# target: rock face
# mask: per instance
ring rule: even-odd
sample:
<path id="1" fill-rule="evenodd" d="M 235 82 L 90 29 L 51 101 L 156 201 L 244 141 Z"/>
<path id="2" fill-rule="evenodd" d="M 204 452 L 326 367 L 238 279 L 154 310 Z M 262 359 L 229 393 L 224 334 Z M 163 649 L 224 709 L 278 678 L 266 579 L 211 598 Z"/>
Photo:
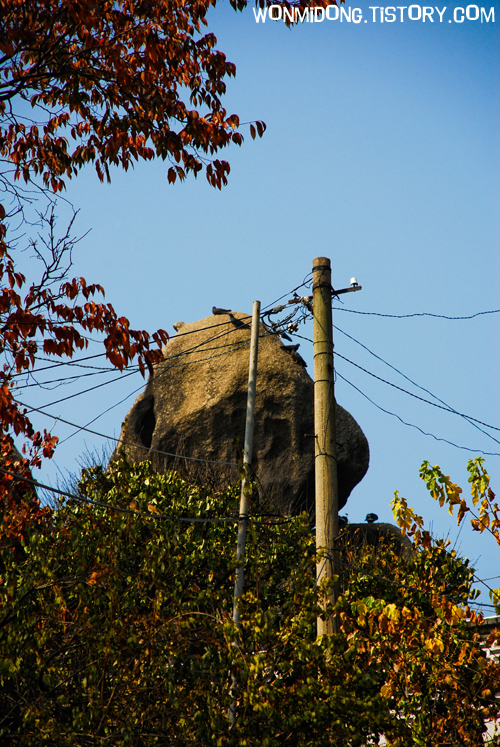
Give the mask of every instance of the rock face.
<path id="1" fill-rule="evenodd" d="M 234 463 L 243 446 L 245 427 L 250 333 L 249 327 L 237 325 L 226 316 L 214 315 L 197 322 L 176 324 L 177 335 L 164 347 L 165 361 L 156 367 L 143 392 L 138 397 L 123 423 L 119 448 L 123 448 L 132 460 L 150 459 L 159 470 L 193 464 L 159 452 Z M 277 337 L 269 334 L 265 326 L 261 323 L 259 345 L 253 462 L 260 498 L 272 502 L 282 513 L 289 514 L 314 510 L 314 443 L 313 382 L 304 367 L 294 361 Z M 336 414 L 339 493 L 339 508 L 344 506 L 351 491 L 366 473 L 369 461 L 369 447 L 363 432 L 349 413 L 337 404 Z M 224 478 L 237 479 L 238 473 L 236 466 L 213 465 L 213 469 L 224 471 Z M 250 324 L 251 318 L 236 312 L 234 318 Z"/>

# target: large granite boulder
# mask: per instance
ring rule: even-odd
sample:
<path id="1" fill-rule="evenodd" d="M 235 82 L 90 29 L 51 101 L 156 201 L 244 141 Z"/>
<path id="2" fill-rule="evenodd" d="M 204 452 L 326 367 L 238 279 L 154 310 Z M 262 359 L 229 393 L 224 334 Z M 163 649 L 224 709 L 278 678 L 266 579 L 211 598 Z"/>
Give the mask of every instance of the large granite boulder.
<path id="1" fill-rule="evenodd" d="M 156 367 L 143 392 L 138 397 L 123 423 L 119 448 L 123 448 L 132 460 L 150 459 L 158 469 L 191 469 L 198 464 L 159 453 L 164 452 L 224 462 L 236 462 L 244 442 L 248 375 L 250 330 L 248 326 L 236 326 L 234 319 L 250 323 L 250 317 L 236 312 L 232 322 L 227 315 L 210 316 L 198 322 L 175 324 L 177 333 L 164 348 L 165 360 Z M 261 323 L 259 346 L 253 462 L 260 497 L 287 514 L 314 510 L 314 441 L 313 382 L 304 367 L 295 361 L 279 339 Z M 351 491 L 366 473 L 369 461 L 369 447 L 363 432 L 350 414 L 337 404 L 336 411 L 339 507 L 344 506 Z M 211 465 L 211 471 L 219 471 L 224 480 L 238 478 L 237 466 Z"/>

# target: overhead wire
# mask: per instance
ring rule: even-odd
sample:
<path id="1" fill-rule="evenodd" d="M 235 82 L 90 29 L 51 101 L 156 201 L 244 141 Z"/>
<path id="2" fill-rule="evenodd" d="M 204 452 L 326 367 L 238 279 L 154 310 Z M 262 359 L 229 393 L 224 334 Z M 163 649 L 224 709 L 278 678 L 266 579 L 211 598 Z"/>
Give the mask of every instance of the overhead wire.
<path id="1" fill-rule="evenodd" d="M 335 307 L 335 311 L 339 311 L 361 315 L 365 315 L 400 319 L 416 317 L 427 317 L 440 318 L 450 320 L 469 320 L 482 315 L 486 315 L 500 313 L 500 310 L 489 310 L 481 312 L 478 312 L 468 316 L 451 316 L 424 312 L 400 315 L 390 314 L 385 314 L 377 312 L 367 312 L 339 307 Z"/>
<path id="2" fill-rule="evenodd" d="M 469 447 L 461 446 L 444 438 L 438 437 L 434 434 L 425 431 L 416 425 L 405 421 L 399 415 L 380 406 L 361 390 L 346 378 L 336 369 L 336 375 L 350 386 L 360 393 L 364 397 L 376 407 L 383 412 L 398 419 L 403 425 L 414 428 L 424 435 L 433 438 L 434 440 L 444 442 L 454 447 L 459 449 L 482 454 L 489 456 L 500 456 L 500 453 L 492 452 L 488 452 L 478 449 L 474 449 Z"/>
<path id="3" fill-rule="evenodd" d="M 494 430 L 500 431 L 500 428 L 484 422 L 465 414 L 459 412 L 447 406 L 446 407 L 421 397 L 393 383 L 382 378 L 371 372 L 342 355 L 335 352 L 335 356 L 342 359 L 376 379 L 412 397 L 428 404 L 432 406 L 459 416 L 471 421 L 478 423 Z"/>
<path id="4" fill-rule="evenodd" d="M 404 425 L 416 429 L 426 436 L 432 437 L 436 440 L 445 442 L 456 448 L 473 452 L 477 452 L 489 456 L 500 456 L 500 453 L 494 452 L 488 452 L 459 445 L 446 439 L 438 437 L 431 433 L 426 432 L 418 426 L 407 422 L 395 413 L 384 408 L 376 403 L 367 395 L 346 378 L 340 374 L 337 367 L 335 367 L 335 374 L 361 394 L 376 407 L 383 412 L 396 418 Z M 371 376 L 419 400 L 438 408 L 460 416 L 469 421 L 474 421 L 494 430 L 500 430 L 500 429 L 477 419 L 459 412 L 451 408 L 442 406 L 418 396 L 374 374 L 335 351 L 334 356 L 339 357 L 367 373 Z M 295 332 L 291 336 L 300 338 L 312 343 L 311 338 L 299 334 Z"/>
<path id="5" fill-rule="evenodd" d="M 152 512 L 145 512 L 130 508 L 121 507 L 114 504 L 99 501 L 58 489 L 22 475 L 17 474 L 0 467 L 0 473 L 8 475 L 19 481 L 25 482 L 39 488 L 74 500 L 78 502 L 93 505 L 120 513 L 132 515 L 158 520 L 168 520 L 177 521 L 185 523 L 234 523 L 239 522 L 243 517 L 255 524 L 260 525 L 266 525 L 270 522 L 263 522 L 248 516 L 237 515 L 228 517 L 189 517 L 179 516 L 175 514 L 164 514 Z M 290 522 L 286 518 L 282 517 L 277 521 L 271 521 L 272 525 L 279 525 Z M 274 519 L 274 515 L 258 515 L 270 519 Z"/>
<path id="6" fill-rule="evenodd" d="M 43 407 L 49 407 L 67 400 L 72 399 L 81 395 L 115 382 L 126 378 L 137 373 L 138 369 L 134 367 L 134 370 L 123 373 L 113 379 L 107 381 L 84 390 L 52 402 L 44 404 Z M 235 327 L 227 332 L 223 332 L 188 349 L 180 352 L 160 362 L 160 363 L 187 355 L 191 353 L 195 350 L 217 339 L 225 334 L 230 334 L 238 328 Z M 178 364 L 179 366 L 189 365 L 189 363 L 196 363 L 209 358 Z M 143 388 L 142 386 L 135 390 L 129 396 Z M 176 366 L 172 365 L 166 368 L 171 368 Z M 224 345 L 219 347 L 226 347 Z"/>
<path id="7" fill-rule="evenodd" d="M 338 331 L 363 348 L 374 357 L 379 360 L 415 386 L 428 394 L 454 413 L 463 418 L 481 432 L 496 442 L 500 444 L 500 441 L 479 427 L 474 420 L 463 414 L 457 411 L 426 388 L 418 384 L 405 374 L 380 356 L 375 353 L 369 348 L 358 340 L 335 325 L 332 326 Z M 482 424 L 488 427 L 494 428 L 494 426 L 489 426 Z"/>
<path id="8" fill-rule="evenodd" d="M 78 431 L 82 431 L 122 444 L 145 450 L 152 453 L 156 453 L 181 459 L 185 459 L 191 461 L 219 464 L 234 466 L 238 466 L 238 462 L 232 462 L 193 457 L 173 453 L 149 447 L 144 445 L 131 442 L 95 431 L 83 426 L 78 425 L 70 421 L 46 412 L 42 409 L 31 406 L 18 400 L 18 404 L 29 409 L 30 412 L 37 412 L 59 422 L 69 425 L 78 429 Z"/>
<path id="9" fill-rule="evenodd" d="M 144 512 L 129 508 L 120 507 L 113 504 L 98 501 L 90 499 L 67 492 L 39 482 L 35 480 L 6 470 L 0 467 L 1 472 L 21 481 L 26 482 L 44 490 L 75 500 L 79 502 L 104 508 L 121 513 L 139 516 L 146 518 L 151 518 L 157 520 L 173 520 L 188 523 L 217 523 L 238 522 L 240 517 L 209 518 L 201 517 L 182 517 L 174 515 Z"/>
<path id="10" fill-rule="evenodd" d="M 16 387 L 16 391 L 18 391 L 37 386 L 46 389 L 50 389 L 49 384 L 55 384 L 59 385 L 51 388 L 55 389 L 64 384 L 69 384 L 74 382 L 75 380 L 91 376 L 100 375 L 117 371 L 113 368 L 104 369 L 98 370 L 88 373 L 65 377 L 58 379 L 40 382 L 36 381 L 28 384 L 24 384 Z M 32 376 L 33 372 L 31 370 L 28 375 Z"/>

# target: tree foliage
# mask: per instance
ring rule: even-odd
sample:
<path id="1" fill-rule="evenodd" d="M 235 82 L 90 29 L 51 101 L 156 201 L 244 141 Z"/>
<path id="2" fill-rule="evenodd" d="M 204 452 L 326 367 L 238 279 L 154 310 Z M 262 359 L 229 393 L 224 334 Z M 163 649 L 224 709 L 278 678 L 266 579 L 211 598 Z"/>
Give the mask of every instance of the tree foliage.
<path id="1" fill-rule="evenodd" d="M 305 517 L 283 520 L 254 516 L 250 523 L 245 573 L 246 592 L 239 603 L 243 626 L 239 632 L 231 621 L 238 493 L 234 486 L 216 495 L 184 483 L 176 473 L 156 474 L 147 461 L 133 467 L 119 459 L 105 472 L 98 468 L 83 471 L 78 500 L 70 500 L 26 527 L 16 546 L 3 530 L 10 517 L 2 516 L 0 559 L 0 733 L 3 743 L 23 745 L 256 745 L 334 745 L 352 747 L 378 743 L 382 734 L 390 745 L 481 745 L 486 720 L 498 716 L 499 665 L 486 659 L 479 631 L 467 623 L 477 620 L 468 605 L 473 571 L 441 542 L 405 554 L 387 544 L 355 550 L 347 541 L 342 551 L 341 597 L 326 613 L 338 615 L 340 633 L 316 638 L 316 619 L 329 588 L 315 585 L 315 540 Z M 236 694 L 236 720 L 232 729 L 227 711 Z"/>
<path id="2" fill-rule="evenodd" d="M 469 478 L 472 508 L 462 496 L 462 489 L 443 473 L 439 466 L 431 467 L 428 461 L 424 461 L 420 469 L 420 475 L 434 499 L 438 500 L 441 507 L 447 505 L 450 515 L 454 516 L 454 507 L 458 506 L 457 525 L 460 525 L 467 514 L 471 515 L 470 523 L 473 530 L 482 533 L 486 531 L 492 535 L 499 546 L 500 544 L 500 510 L 494 493 L 490 486 L 490 478 L 484 466 L 484 458 L 477 457 L 468 461 L 467 467 Z M 416 547 L 430 547 L 431 537 L 428 531 L 423 530 L 424 519 L 416 514 L 396 491 L 392 504 L 395 517 L 404 533 L 413 537 Z M 490 589 L 489 596 L 496 608 L 497 614 L 500 614 L 500 589 Z"/>
<path id="3" fill-rule="evenodd" d="M 69 276 L 70 263 L 64 264 L 72 238 L 55 239 L 51 194 L 57 194 L 85 164 L 93 164 L 100 180 L 109 179 L 112 165 L 127 169 L 136 161 L 159 157 L 170 162 L 169 182 L 204 170 L 210 184 L 219 188 L 228 181 L 229 163 L 216 157 L 219 151 L 231 143 L 242 144 L 238 115 L 228 115 L 222 104 L 227 79 L 235 75 L 235 67 L 217 47 L 213 33 L 203 33 L 206 17 L 215 0 L 161 0 L 154 2 L 67 0 L 0 0 L 0 160 L 3 164 L 0 179 L 4 205 L 0 205 L 0 351 L 8 360 L 0 375 L 0 461 L 8 472 L 16 472 L 18 461 L 12 453 L 12 433 L 31 441 L 30 466 L 39 466 L 42 456 L 51 456 L 57 439 L 47 432 L 36 432 L 25 410 L 16 401 L 12 386 L 14 376 L 31 369 L 38 353 L 70 358 L 88 345 L 86 332 L 103 332 L 107 359 L 120 370 L 135 358 L 142 373 L 161 359 L 161 347 L 168 337 L 162 329 L 151 336 L 143 330 L 133 330 L 125 317 L 117 315 L 112 305 L 94 300 L 105 293 L 100 284 Z M 26 219 L 25 211 L 37 188 L 49 196 L 49 213 L 41 215 L 49 224 L 47 251 L 42 257 L 46 266 L 40 278 L 26 289 L 26 277 L 15 268 L 15 221 Z M 262 136 L 266 125 L 257 121 L 250 134 Z M 10 490 L 8 474 L 1 473 L 0 490 Z"/>
<path id="4" fill-rule="evenodd" d="M 226 79 L 235 75 L 236 69 L 216 47 L 216 37 L 211 33 L 202 34 L 208 12 L 216 0 L 136 2 L 126 0 L 101 2 L 53 0 L 1 0 L 0 47 L 1 53 L 0 112 L 3 122 L 0 132 L 0 154 L 14 165 L 16 178 L 21 177 L 27 181 L 38 175 L 54 191 L 62 190 L 65 177 L 72 177 L 86 162 L 94 164 L 100 179 L 110 178 L 109 165 L 119 165 L 126 169 L 136 160 L 157 157 L 173 161 L 168 174 L 170 182 L 191 172 L 196 174 L 204 168 L 209 182 L 220 189 L 229 171 L 229 163 L 211 157 L 231 142 L 242 144 L 238 115 L 227 115 L 220 99 L 226 91 Z M 20 98 L 28 105 L 20 111 L 15 105 Z"/>

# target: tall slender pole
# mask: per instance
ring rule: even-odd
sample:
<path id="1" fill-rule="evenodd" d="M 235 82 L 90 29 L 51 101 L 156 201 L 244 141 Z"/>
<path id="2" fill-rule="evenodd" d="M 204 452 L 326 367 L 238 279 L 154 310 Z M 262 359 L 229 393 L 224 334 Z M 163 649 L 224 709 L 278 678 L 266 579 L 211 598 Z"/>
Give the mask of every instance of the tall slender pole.
<path id="1" fill-rule="evenodd" d="M 241 486 L 238 533 L 236 556 L 238 565 L 236 569 L 233 605 L 233 620 L 238 629 L 242 627 L 237 601 L 243 592 L 244 582 L 244 571 L 245 549 L 250 493 L 250 486 L 249 469 L 252 459 L 256 390 L 260 313 L 261 301 L 253 301 L 253 307 L 250 352 L 248 390 L 243 465 L 243 477 Z M 229 719 L 234 725 L 236 709 L 236 682 L 233 674 L 232 681 L 233 700 L 229 710 Z"/>
<path id="2" fill-rule="evenodd" d="M 241 626 L 240 617 L 237 605 L 237 599 L 243 594 L 245 549 L 246 535 L 248 521 L 249 495 L 250 482 L 249 477 L 249 469 L 252 459 L 256 390 L 257 367 L 258 357 L 258 339 L 260 315 L 260 301 L 254 301 L 253 306 L 248 385 L 246 420 L 243 465 L 243 476 L 241 488 L 238 531 L 237 548 L 236 552 L 238 564 L 236 571 L 233 610 L 233 619 L 237 626 Z"/>
<path id="3" fill-rule="evenodd" d="M 314 373 L 315 468 L 316 549 L 326 554 L 317 563 L 317 583 L 333 576 L 334 541 L 339 534 L 338 511 L 338 492 L 336 444 L 333 350 L 331 264 L 329 257 L 317 257 L 313 263 Z M 317 623 L 317 636 L 334 633 L 336 627 L 334 618 L 323 620 L 318 616 Z M 334 601 L 334 593 L 324 602 Z"/>

